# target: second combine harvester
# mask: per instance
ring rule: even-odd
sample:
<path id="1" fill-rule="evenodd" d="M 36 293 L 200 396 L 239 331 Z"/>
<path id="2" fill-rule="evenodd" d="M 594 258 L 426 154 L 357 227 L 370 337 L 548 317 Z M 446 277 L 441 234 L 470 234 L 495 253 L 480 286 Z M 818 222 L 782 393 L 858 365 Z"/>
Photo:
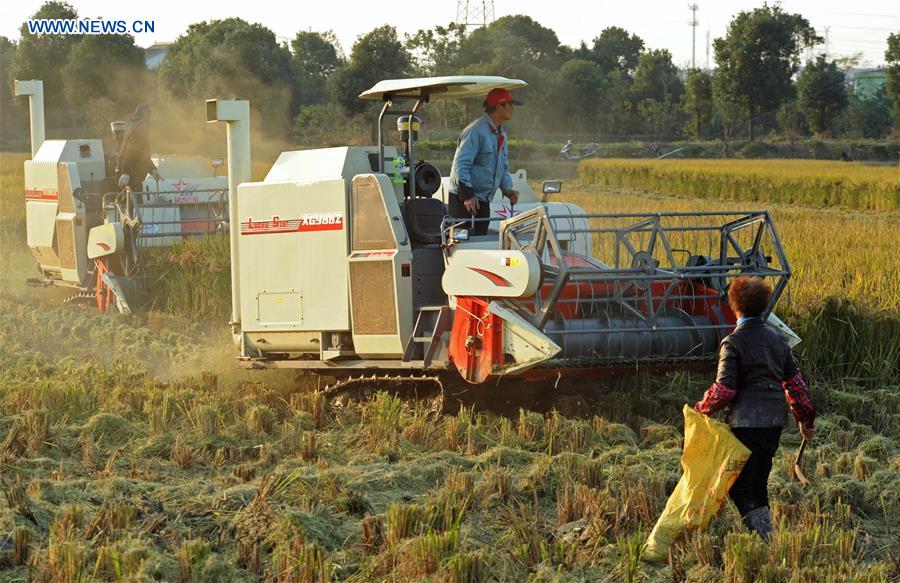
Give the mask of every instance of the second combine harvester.
<path id="1" fill-rule="evenodd" d="M 522 170 L 512 176 L 521 199 L 514 209 L 495 196 L 487 236 L 469 236 L 470 221 L 447 217 L 448 184 L 435 166 L 415 158 L 419 111 L 431 101 L 482 97 L 493 88 L 519 89 L 527 83 L 501 77 L 457 76 L 380 82 L 359 97 L 382 102 L 377 145 L 283 152 L 262 182 L 249 182 L 249 108 L 246 101 L 209 100 L 207 120 L 229 123 L 229 174 L 232 196 L 232 327 L 242 367 L 293 368 L 338 378 L 337 390 L 359 382 L 406 381 L 437 384 L 454 377 L 476 384 L 503 377 L 534 379 L 600 375 L 624 369 L 675 369 L 714 363 L 719 342 L 736 324 L 725 295 L 730 281 L 743 274 L 771 278 L 775 292 L 766 313 L 770 323 L 800 341 L 771 313 L 792 274 L 769 212 L 627 213 L 590 214 L 577 205 L 547 200 L 561 188 L 559 182 L 545 182 L 541 199 L 529 186 Z M 396 117 L 400 148 L 385 145 L 386 119 Z"/>

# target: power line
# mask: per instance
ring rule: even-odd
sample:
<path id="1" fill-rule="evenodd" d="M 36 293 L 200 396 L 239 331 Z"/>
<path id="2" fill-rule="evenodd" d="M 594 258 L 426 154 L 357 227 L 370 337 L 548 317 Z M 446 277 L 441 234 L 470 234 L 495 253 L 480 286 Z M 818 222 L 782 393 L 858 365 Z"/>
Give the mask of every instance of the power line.
<path id="1" fill-rule="evenodd" d="M 841 30 L 845 29 L 862 30 L 888 31 L 893 31 L 897 29 L 894 27 L 889 27 L 867 26 L 854 26 L 838 25 Z"/>
<path id="2" fill-rule="evenodd" d="M 896 14 L 885 14 L 869 13 L 847 12 L 831 12 L 832 14 L 845 15 L 860 16 L 880 18 L 885 18 L 900 19 L 900 15 Z"/>

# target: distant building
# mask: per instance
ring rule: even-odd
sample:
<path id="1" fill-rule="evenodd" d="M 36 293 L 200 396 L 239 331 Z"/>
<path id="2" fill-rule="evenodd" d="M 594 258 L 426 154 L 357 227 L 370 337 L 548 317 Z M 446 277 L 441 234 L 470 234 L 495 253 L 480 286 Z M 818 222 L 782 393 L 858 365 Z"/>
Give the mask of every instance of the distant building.
<path id="1" fill-rule="evenodd" d="M 858 68 L 856 69 L 849 69 L 845 71 L 847 85 L 852 89 L 853 93 L 863 99 L 874 96 L 879 89 L 885 87 L 886 83 L 886 70 L 883 68 L 868 68 L 866 69 Z"/>
<path id="2" fill-rule="evenodd" d="M 170 42 L 164 43 L 156 43 L 145 49 L 145 63 L 148 69 L 153 70 L 157 69 L 160 66 L 164 59 L 168 50 L 174 43 Z"/>

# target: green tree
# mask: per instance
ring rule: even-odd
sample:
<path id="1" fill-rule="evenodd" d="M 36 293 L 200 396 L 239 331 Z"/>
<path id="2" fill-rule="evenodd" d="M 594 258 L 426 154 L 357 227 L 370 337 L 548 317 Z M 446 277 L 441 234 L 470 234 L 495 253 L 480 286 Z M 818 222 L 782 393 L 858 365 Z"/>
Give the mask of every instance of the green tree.
<path id="1" fill-rule="evenodd" d="M 821 41 L 807 20 L 798 14 L 788 14 L 779 7 L 765 4 L 760 8 L 739 13 L 730 23 L 726 36 L 714 41 L 715 57 L 719 73 L 716 77 L 720 92 L 727 101 L 740 105 L 747 119 L 748 138 L 753 139 L 754 119 L 760 112 L 776 110 L 784 101 L 792 96 L 792 77 L 799 67 L 799 55 L 802 48 Z"/>
<path id="2" fill-rule="evenodd" d="M 334 32 L 315 32 L 299 31 L 291 42 L 292 59 L 296 74 L 297 88 L 297 99 L 299 106 L 322 103 L 327 100 L 327 80 L 344 62 Z"/>
<path id="3" fill-rule="evenodd" d="M 482 31 L 486 34 L 507 34 L 525 40 L 526 49 L 523 55 L 538 66 L 549 67 L 559 66 L 567 55 L 563 51 L 556 33 L 551 29 L 543 26 L 529 16 L 521 15 L 512 15 L 502 17 L 494 21 L 486 28 L 476 30 L 472 35 L 474 37 Z"/>
<path id="4" fill-rule="evenodd" d="M 466 25 L 451 22 L 447 27 L 439 26 L 419 30 L 413 35 L 406 35 L 406 49 L 414 56 L 416 73 L 426 76 L 434 76 L 451 75 L 455 73 L 459 65 L 459 56 L 460 48 L 466 37 Z"/>
<path id="5" fill-rule="evenodd" d="M 635 71 L 633 89 L 637 100 L 667 101 L 671 102 L 680 100 L 684 89 L 684 85 L 680 78 L 678 69 L 672 61 L 671 53 L 666 49 L 647 51 L 640 55 L 637 67 Z"/>
<path id="6" fill-rule="evenodd" d="M 250 24 L 238 17 L 194 24 L 171 46 L 159 70 L 159 76 L 161 87 L 177 98 L 189 99 L 192 105 L 210 97 L 220 96 L 237 97 L 250 100 L 251 108 L 257 112 L 266 132 L 286 133 L 290 127 L 291 109 L 295 80 L 291 54 L 287 46 L 277 44 L 274 32 L 259 24 Z"/>
<path id="7" fill-rule="evenodd" d="M 688 74 L 685 86 L 685 92 L 683 98 L 683 108 L 689 119 L 684 130 L 695 140 L 700 140 L 705 136 L 714 114 L 714 108 L 712 84 L 712 78 L 709 73 L 698 69 L 693 69 Z"/>
<path id="8" fill-rule="evenodd" d="M 744 107 L 730 94 L 723 90 L 723 84 L 719 78 L 722 74 L 721 70 L 717 70 L 712 76 L 713 86 L 713 99 L 715 107 L 714 125 L 721 134 L 724 145 L 722 155 L 730 157 L 731 153 L 730 146 L 731 142 L 737 138 L 745 120 L 744 113 Z"/>
<path id="9" fill-rule="evenodd" d="M 445 27 L 441 26 L 419 30 L 413 35 L 406 35 L 405 45 L 413 60 L 413 72 L 417 77 L 440 76 L 457 74 L 461 70 L 460 57 L 460 49 L 466 38 L 466 26 L 458 23 L 451 23 Z M 455 100 L 442 100 L 437 104 L 432 104 L 429 116 L 429 127 L 452 128 L 456 129 L 467 123 L 466 118 L 465 105 Z"/>
<path id="10" fill-rule="evenodd" d="M 847 105 L 847 96 L 844 86 L 845 76 L 843 72 L 838 69 L 834 62 L 827 62 L 824 56 L 819 56 L 816 61 L 807 63 L 806 67 L 800 75 L 797 82 L 798 102 L 798 108 L 803 114 L 812 131 L 821 135 L 827 133 L 832 124 L 840 115 Z"/>
<path id="11" fill-rule="evenodd" d="M 100 131 L 117 115 L 132 108 L 137 102 L 146 101 L 150 73 L 146 69 L 143 49 L 135 45 L 132 35 L 111 35 L 87 35 L 73 46 L 62 69 L 62 79 L 66 97 L 70 103 L 79 103 L 82 114 Z"/>
<path id="12" fill-rule="evenodd" d="M 597 111 L 606 82 L 605 76 L 599 66 L 594 62 L 578 58 L 567 61 L 561 68 L 559 74 L 558 95 L 556 101 L 569 129 L 573 126 L 584 129 L 591 129 L 595 127 Z"/>
<path id="13" fill-rule="evenodd" d="M 526 80 L 529 84 L 528 88 L 517 93 L 522 100 L 527 102 L 527 115 L 520 114 L 512 121 L 516 128 L 529 127 L 536 130 L 545 130 L 565 122 L 554 99 L 559 95 L 559 70 L 571 52 L 561 46 L 555 33 L 527 16 L 510 16 L 496 20 L 488 26 L 476 30 L 467 36 L 460 47 L 458 72 L 463 74 L 498 75 Z M 466 104 L 471 109 L 480 108 L 480 101 L 472 100 Z M 469 111 L 464 117 L 470 118 L 475 112 Z"/>
<path id="14" fill-rule="evenodd" d="M 65 117 L 68 104 L 65 95 L 62 74 L 63 68 L 73 47 L 81 40 L 81 35 L 52 34 L 38 35 L 29 32 L 26 22 L 21 25 L 21 36 L 17 48 L 13 65 L 13 78 L 22 80 L 35 79 L 43 80 L 45 105 L 48 119 L 51 125 Z M 78 13 L 69 3 L 57 1 L 45 2 L 32 16 L 33 19 L 78 19 Z"/>
<path id="15" fill-rule="evenodd" d="M 887 95 L 892 103 L 892 112 L 894 120 L 894 127 L 900 129 L 900 33 L 893 33 L 889 35 L 887 43 L 888 47 L 885 53 L 885 59 L 888 65 L 887 69 L 886 88 Z"/>
<path id="16" fill-rule="evenodd" d="M 884 87 L 879 87 L 873 94 L 863 96 L 851 94 L 849 98 L 849 103 L 842 120 L 843 129 L 850 137 L 859 137 L 871 139 L 884 139 L 890 131 L 891 125 L 891 101 Z"/>
<path id="17" fill-rule="evenodd" d="M 541 25 L 529 17 L 519 15 L 500 18 L 487 27 L 479 28 L 467 36 L 460 47 L 459 56 L 460 71 L 478 74 L 498 74 L 526 79 L 540 88 L 545 72 L 556 72 L 566 59 L 567 53 L 560 44 L 555 32 Z"/>
<path id="18" fill-rule="evenodd" d="M 370 124 L 368 124 L 362 115 L 347 115 L 337 103 L 330 102 L 303 106 L 293 121 L 292 139 L 295 144 L 305 147 L 318 148 L 325 147 L 344 146 L 350 144 L 364 144 L 368 142 Z"/>
<path id="19" fill-rule="evenodd" d="M 278 44 L 272 31 L 258 24 L 250 24 L 238 17 L 189 25 L 188 32 L 178 38 L 170 48 L 160 69 L 160 77 L 165 87 L 178 96 L 205 95 L 211 88 L 220 90 L 230 88 L 232 84 L 248 77 L 254 82 L 289 85 L 293 79 L 290 53 L 287 48 Z"/>
<path id="20" fill-rule="evenodd" d="M 400 78 L 408 75 L 411 67 L 410 55 L 398 38 L 396 30 L 393 26 L 384 25 L 360 37 L 352 47 L 349 62 L 332 76 L 331 81 L 333 90 L 337 100 L 348 113 L 359 113 L 365 111 L 367 107 L 366 102 L 358 98 L 359 94 L 372 86 L 378 81 L 383 79 Z"/>
<path id="21" fill-rule="evenodd" d="M 679 126 L 684 123 L 679 111 L 670 100 L 660 100 L 644 99 L 639 102 L 637 110 L 641 120 L 642 131 L 652 135 L 655 140 L 673 139 L 677 136 Z"/>
<path id="22" fill-rule="evenodd" d="M 794 157 L 796 145 L 798 141 L 803 135 L 807 134 L 808 129 L 805 118 L 799 110 L 796 101 L 786 101 L 779 109 L 776 115 L 776 121 L 783 137 L 787 139 L 790 149 L 791 157 Z"/>
<path id="23" fill-rule="evenodd" d="M 630 76 L 637 68 L 641 54 L 644 48 L 644 41 L 639 37 L 619 27 L 608 27 L 602 31 L 600 35 L 594 39 L 590 52 L 590 56 L 601 68 L 606 75 L 615 70 L 623 71 Z"/>
<path id="24" fill-rule="evenodd" d="M 617 69 L 608 74 L 606 86 L 599 109 L 598 118 L 598 128 L 601 133 L 619 135 L 627 135 L 641 131 L 642 125 L 632 89 L 633 82 L 626 71 Z"/>
<path id="25" fill-rule="evenodd" d="M 623 135 L 642 130 L 643 123 L 640 118 L 638 100 L 633 91 L 633 80 L 644 46 L 643 39 L 619 27 L 608 27 L 602 31 L 598 37 L 594 38 L 590 49 L 583 45 L 575 51 L 576 55 L 583 56 L 597 63 L 605 77 L 605 88 L 602 95 L 598 116 L 598 129 L 604 133 Z M 648 106 L 658 112 L 658 107 Z"/>
<path id="26" fill-rule="evenodd" d="M 16 52 L 16 44 L 5 36 L 0 36 L 0 128 L 2 128 L 2 137 L 4 142 L 24 137 L 25 122 L 27 118 L 24 107 L 18 103 L 13 93 L 14 81 L 12 77 L 12 67 Z"/>
<path id="27" fill-rule="evenodd" d="M 653 134 L 655 139 L 672 138 L 677 132 L 678 112 L 673 105 L 680 101 L 684 87 L 677 68 L 673 63 L 669 51 L 663 49 L 646 51 L 639 58 L 638 65 L 635 71 L 632 89 L 642 123 L 644 132 Z"/>

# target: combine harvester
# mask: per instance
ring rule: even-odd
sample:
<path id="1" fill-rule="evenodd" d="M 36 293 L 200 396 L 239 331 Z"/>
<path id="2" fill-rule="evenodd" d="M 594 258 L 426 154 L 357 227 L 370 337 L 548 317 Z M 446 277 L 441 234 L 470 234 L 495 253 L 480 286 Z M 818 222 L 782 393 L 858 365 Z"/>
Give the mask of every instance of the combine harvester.
<path id="1" fill-rule="evenodd" d="M 141 248 L 171 245 L 186 237 L 226 230 L 228 222 L 228 178 L 215 175 L 222 160 L 210 161 L 202 157 L 154 156 L 153 161 L 162 177 L 159 181 L 148 174 L 144 180 L 142 192 L 133 192 L 127 187 L 119 189 L 115 172 L 115 153 L 105 156 L 103 140 L 97 139 L 46 140 L 43 105 L 43 83 L 39 80 L 15 82 L 16 95 L 29 97 L 32 158 L 24 166 L 27 241 L 42 275 L 40 279 L 29 280 L 30 284 L 69 287 L 78 291 L 66 301 L 87 299 L 95 302 L 103 313 L 111 303 L 121 312 L 128 314 L 148 284 L 148 270 L 141 267 Z M 128 122 L 113 122 L 111 126 L 118 145 L 128 128 Z"/>
<path id="2" fill-rule="evenodd" d="M 726 303 L 728 282 L 743 274 L 771 278 L 776 292 L 766 312 L 770 323 L 792 334 L 771 312 L 792 274 L 769 212 L 589 214 L 576 205 L 547 200 L 560 190 L 560 182 L 545 182 L 541 199 L 529 186 L 522 170 L 513 176 L 520 202 L 513 208 L 496 195 L 487 236 L 468 236 L 471 221 L 447 217 L 448 184 L 434 165 L 416 159 L 417 114 L 430 101 L 479 97 L 498 87 L 514 90 L 527 84 L 502 77 L 457 76 L 380 82 L 359 97 L 382 102 L 377 146 L 333 148 L 283 152 L 262 182 L 249 182 L 250 155 L 247 101 L 207 101 L 208 120 L 228 123 L 229 178 L 234 181 L 231 211 L 240 227 L 232 230 L 232 328 L 241 366 L 249 368 L 292 368 L 337 379 L 329 394 L 397 387 L 428 393 L 457 378 L 476 385 L 505 378 L 540 380 L 565 376 L 594 377 L 634 369 L 668 370 L 711 365 L 721 340 L 735 326 L 735 317 Z M 400 149 L 384 144 L 385 119 L 398 117 Z"/>

